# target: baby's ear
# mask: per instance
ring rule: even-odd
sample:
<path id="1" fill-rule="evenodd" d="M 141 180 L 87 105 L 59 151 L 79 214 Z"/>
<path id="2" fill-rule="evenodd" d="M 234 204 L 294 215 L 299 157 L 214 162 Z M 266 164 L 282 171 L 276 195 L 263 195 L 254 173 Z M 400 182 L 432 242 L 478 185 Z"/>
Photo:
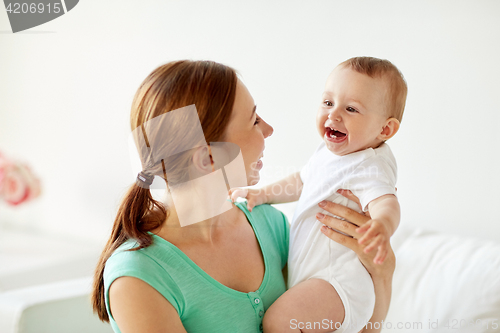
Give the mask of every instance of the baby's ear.
<path id="1" fill-rule="evenodd" d="M 400 125 L 400 122 L 395 118 L 389 118 L 384 126 L 380 134 L 379 134 L 377 138 L 383 141 L 385 141 L 391 138 L 396 134 L 399 129 Z"/>

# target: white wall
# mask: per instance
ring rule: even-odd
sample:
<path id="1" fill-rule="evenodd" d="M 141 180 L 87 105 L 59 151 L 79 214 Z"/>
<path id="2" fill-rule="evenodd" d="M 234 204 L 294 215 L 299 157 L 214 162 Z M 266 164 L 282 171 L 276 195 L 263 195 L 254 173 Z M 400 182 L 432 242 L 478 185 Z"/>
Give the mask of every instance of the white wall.
<path id="1" fill-rule="evenodd" d="M 127 148 L 128 118 L 133 94 L 147 74 L 160 64 L 182 58 L 215 60 L 236 67 L 257 102 L 260 115 L 274 126 L 275 134 L 267 141 L 264 161 L 263 184 L 302 167 L 320 140 L 314 128 L 315 114 L 326 76 L 338 63 L 352 56 L 369 55 L 389 59 L 401 69 L 409 85 L 407 106 L 400 133 L 390 142 L 399 164 L 399 191 L 404 224 L 490 238 L 500 234 L 498 211 L 500 180 L 499 137 L 496 132 L 500 121 L 497 95 L 500 87 L 500 2 L 494 0 L 464 1 L 314 1 L 249 1 L 244 4 L 233 1 L 108 1 L 84 0 L 63 17 L 25 32 L 11 34 L 5 10 L 0 9 L 0 150 L 29 162 L 44 181 L 44 194 L 41 200 L 19 211 L 0 206 L 0 219 L 54 232 L 101 239 L 107 236 L 121 195 L 133 181 Z"/>

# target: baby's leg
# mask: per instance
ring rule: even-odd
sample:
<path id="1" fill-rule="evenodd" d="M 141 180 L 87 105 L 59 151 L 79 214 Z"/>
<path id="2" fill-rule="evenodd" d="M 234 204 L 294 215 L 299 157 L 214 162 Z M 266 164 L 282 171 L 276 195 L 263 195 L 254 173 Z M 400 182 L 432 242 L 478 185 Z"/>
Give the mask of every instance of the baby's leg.
<path id="1" fill-rule="evenodd" d="M 335 331 L 335 328 L 339 328 L 343 321 L 345 313 L 343 304 L 338 294 L 332 285 L 325 280 L 317 279 L 309 279 L 298 284 L 287 291 L 274 302 L 266 312 L 263 321 L 263 328 L 265 333 L 305 332 L 310 333 L 323 333 Z"/>

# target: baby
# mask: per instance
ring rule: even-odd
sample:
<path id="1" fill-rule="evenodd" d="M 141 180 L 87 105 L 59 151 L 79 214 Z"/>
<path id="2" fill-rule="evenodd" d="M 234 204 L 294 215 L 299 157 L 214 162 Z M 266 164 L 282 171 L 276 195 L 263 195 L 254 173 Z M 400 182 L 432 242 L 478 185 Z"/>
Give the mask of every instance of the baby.
<path id="1" fill-rule="evenodd" d="M 382 264 L 387 254 L 390 238 L 399 224 L 400 210 L 395 188 L 397 173 L 396 161 L 386 141 L 396 134 L 399 128 L 405 106 L 407 87 L 401 72 L 390 61 L 369 57 L 356 57 L 339 64 L 328 77 L 316 119 L 317 129 L 323 141 L 302 170 L 262 189 L 233 189 L 230 193 L 232 201 L 239 197 L 246 197 L 248 210 L 261 203 L 283 203 L 299 200 L 291 225 L 288 267 L 288 291 L 277 300 L 266 313 L 264 320 L 265 332 L 294 332 L 298 328 L 311 328 L 310 332 L 360 332 L 373 315 L 375 300 L 374 286 L 370 276 L 353 251 L 325 237 L 320 230 L 323 225 L 317 218 L 327 213 L 317 205 L 323 200 L 329 200 L 360 211 L 357 204 L 340 195 L 339 189 L 349 190 L 358 197 L 363 211 L 369 212 L 371 220 L 355 231 L 363 234 L 358 243 L 366 245 L 365 253 L 378 249 L 373 262 Z"/>

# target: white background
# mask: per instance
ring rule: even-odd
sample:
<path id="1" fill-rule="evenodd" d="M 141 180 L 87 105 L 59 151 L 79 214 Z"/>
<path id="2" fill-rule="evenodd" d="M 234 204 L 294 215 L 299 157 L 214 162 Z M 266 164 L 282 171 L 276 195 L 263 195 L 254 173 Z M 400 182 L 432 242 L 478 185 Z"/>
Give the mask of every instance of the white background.
<path id="1" fill-rule="evenodd" d="M 315 115 L 326 77 L 338 63 L 354 56 L 366 55 L 389 59 L 403 72 L 409 87 L 407 105 L 400 132 L 389 142 L 397 158 L 399 169 L 398 191 L 405 225 L 493 239 L 500 234 L 499 202 L 500 168 L 498 127 L 500 120 L 498 101 L 500 86 L 500 0 L 448 1 L 261 1 L 114 1 L 82 0 L 75 8 L 60 18 L 24 32 L 12 34 L 5 9 L 0 8 L 0 150 L 12 157 L 27 161 L 43 181 L 43 196 L 36 202 L 14 209 L 0 204 L 0 223 L 20 225 L 37 230 L 103 241 L 108 235 L 121 197 L 134 180 L 128 152 L 129 115 L 132 98 L 141 81 L 156 67 L 168 61 L 180 59 L 210 59 L 232 66 L 239 71 L 258 105 L 258 113 L 275 128 L 274 134 L 266 142 L 262 184 L 270 182 L 302 167 L 321 140 L 315 129 Z"/>

